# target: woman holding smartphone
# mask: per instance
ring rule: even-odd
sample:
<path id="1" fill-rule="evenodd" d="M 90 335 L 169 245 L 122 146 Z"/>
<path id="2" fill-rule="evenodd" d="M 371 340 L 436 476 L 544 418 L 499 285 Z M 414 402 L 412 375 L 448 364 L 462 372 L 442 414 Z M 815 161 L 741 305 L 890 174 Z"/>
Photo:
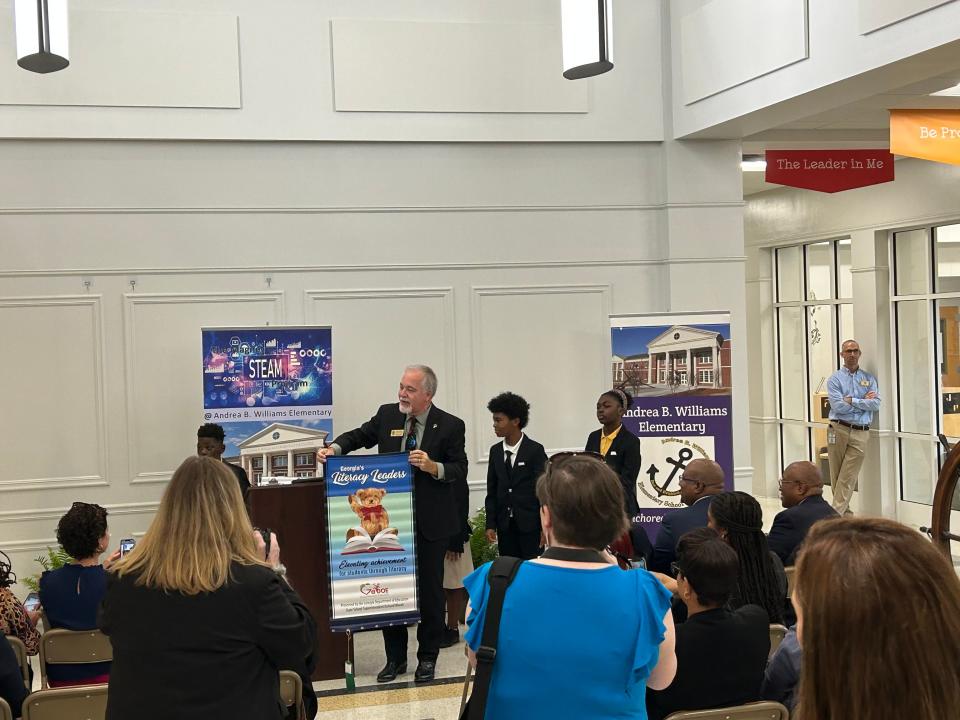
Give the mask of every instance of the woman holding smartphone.
<path id="1" fill-rule="evenodd" d="M 303 602 L 284 580 L 277 537 L 269 534 L 269 552 L 262 535 L 251 526 L 236 479 L 222 462 L 206 457 L 189 457 L 175 472 L 149 530 L 133 550 L 115 564 L 101 609 L 100 627 L 111 639 L 114 653 L 106 717 L 112 719 L 158 720 L 227 717 L 233 720 L 278 720 L 283 717 L 280 700 L 278 670 L 294 670 L 309 681 L 316 635 L 315 624 Z"/>
<path id="2" fill-rule="evenodd" d="M 0 550 L 0 631 L 5 635 L 14 636 L 20 639 L 26 647 L 28 655 L 35 655 L 39 652 L 40 634 L 35 627 L 41 614 L 39 609 L 29 610 L 17 598 L 9 588 L 17 581 L 8 556 Z"/>

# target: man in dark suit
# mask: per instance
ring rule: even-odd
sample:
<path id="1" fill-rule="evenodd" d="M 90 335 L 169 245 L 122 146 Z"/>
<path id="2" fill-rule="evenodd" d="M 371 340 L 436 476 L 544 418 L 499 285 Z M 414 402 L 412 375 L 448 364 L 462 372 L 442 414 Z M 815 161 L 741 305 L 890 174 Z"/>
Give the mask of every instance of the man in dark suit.
<path id="1" fill-rule="evenodd" d="M 544 469 L 547 460 L 544 447 L 524 434 L 521 430 L 528 424 L 530 407 L 523 397 L 506 391 L 493 398 L 487 406 L 492 415 L 494 433 L 503 440 L 491 446 L 487 473 L 486 518 L 486 535 L 489 542 L 498 542 L 500 555 L 529 559 L 537 557 L 541 544 L 539 502 L 535 494 L 537 480 Z"/>
<path id="2" fill-rule="evenodd" d="M 225 435 L 222 425 L 212 423 L 206 423 L 197 430 L 197 455 L 221 460 L 225 447 L 224 443 Z M 233 473 L 237 480 L 241 490 L 245 504 L 247 504 L 250 485 L 246 471 L 239 466 L 228 463 L 224 463 Z"/>
<path id="3" fill-rule="evenodd" d="M 785 509 L 775 517 L 768 538 L 768 545 L 771 551 L 777 554 L 786 566 L 794 565 L 797 552 L 811 526 L 820 520 L 838 516 L 837 511 L 822 498 L 823 479 L 818 469 L 813 463 L 806 461 L 799 461 L 791 464 L 784 470 L 779 484 L 780 488 L 781 503 Z"/>
<path id="4" fill-rule="evenodd" d="M 670 574 L 670 567 L 675 558 L 677 544 L 682 536 L 691 530 L 706 526 L 708 507 L 714 496 L 722 492 L 724 488 L 724 477 L 722 468 L 714 461 L 700 458 L 690 461 L 680 477 L 680 499 L 687 507 L 668 514 L 664 517 L 655 539 L 650 569 L 665 574 Z"/>
<path id="5" fill-rule="evenodd" d="M 444 626 L 443 560 L 452 540 L 461 530 L 454 490 L 455 485 L 466 484 L 468 462 L 465 451 L 465 427 L 462 420 L 431 404 L 437 388 L 437 379 L 433 370 L 423 365 L 411 365 L 406 368 L 400 381 L 398 403 L 384 404 L 370 420 L 357 429 L 344 433 L 319 453 L 322 462 L 331 454 L 346 454 L 360 448 L 370 448 L 376 445 L 380 453 L 409 452 L 409 460 L 414 469 L 414 500 L 416 524 L 416 552 L 421 620 L 417 631 L 418 665 L 414 678 L 415 682 L 426 682 L 433 679 Z M 387 662 L 377 677 L 378 682 L 389 682 L 407 670 L 407 627 L 386 627 L 383 632 Z"/>
<path id="6" fill-rule="evenodd" d="M 769 649 L 769 621 L 766 611 L 758 605 L 745 605 L 732 612 L 724 607 L 737 583 L 739 560 L 736 552 L 710 528 L 699 528 L 684 536 L 678 547 L 677 593 L 687 608 L 688 620 L 676 626 L 677 673 L 670 685 L 662 691 L 646 690 L 647 713 L 650 720 L 660 720 L 674 712 L 733 706 L 759 700 Z"/>

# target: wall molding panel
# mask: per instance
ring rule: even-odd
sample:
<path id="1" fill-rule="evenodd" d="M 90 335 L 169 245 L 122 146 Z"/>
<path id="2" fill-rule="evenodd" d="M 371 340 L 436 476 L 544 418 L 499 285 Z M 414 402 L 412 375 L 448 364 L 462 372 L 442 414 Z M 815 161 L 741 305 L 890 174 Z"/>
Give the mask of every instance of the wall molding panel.
<path id="1" fill-rule="evenodd" d="M 96 446 L 95 473 L 77 475 L 46 477 L 15 477 L 0 479 L 0 491 L 34 491 L 61 488 L 96 487 L 109 485 L 107 478 L 107 383 L 105 367 L 105 346 L 102 295 L 37 295 L 39 296 L 0 297 L 0 313 L 4 310 L 26 309 L 85 308 L 90 312 L 91 334 L 89 341 L 89 349 L 92 353 L 92 377 L 88 378 L 92 388 L 92 421 L 89 425 L 94 429 Z M 41 348 L 29 348 L 36 353 Z M 67 392 L 64 397 L 71 396 Z"/>
<path id="2" fill-rule="evenodd" d="M 242 292 L 210 292 L 124 293 L 123 298 L 123 337 L 126 401 L 126 429 L 128 441 L 127 466 L 130 485 L 162 484 L 168 482 L 173 473 L 173 469 L 142 469 L 139 449 L 142 442 L 135 420 L 137 412 L 144 409 L 136 406 L 136 396 L 139 374 L 135 357 L 137 349 L 137 309 L 153 306 L 227 304 L 241 305 L 252 304 L 265 306 L 274 323 L 285 324 L 284 291 L 246 291 Z M 200 372 L 200 359 L 198 354 L 196 365 L 198 377 Z M 192 424 L 187 429 L 192 436 L 194 429 Z"/>

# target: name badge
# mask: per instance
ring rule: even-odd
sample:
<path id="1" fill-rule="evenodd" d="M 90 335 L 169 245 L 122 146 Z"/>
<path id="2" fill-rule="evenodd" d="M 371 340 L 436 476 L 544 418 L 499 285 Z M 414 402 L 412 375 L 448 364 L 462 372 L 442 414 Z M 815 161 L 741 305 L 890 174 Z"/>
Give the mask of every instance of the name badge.
<path id="1" fill-rule="evenodd" d="M 404 433 L 404 429 L 393 429 L 395 430 L 391 430 L 390 435 L 392 437 L 403 437 Z"/>
<path id="2" fill-rule="evenodd" d="M 517 465 L 521 467 L 524 466 L 525 466 L 525 462 L 522 461 L 517 463 Z"/>
<path id="3" fill-rule="evenodd" d="M 860 384 L 862 387 L 868 387 L 870 386 L 870 382 L 866 380 L 862 380 L 861 379 Z"/>
<path id="4" fill-rule="evenodd" d="M 617 455 L 616 451 L 609 451 L 608 454 L 609 455 L 613 456 Z"/>

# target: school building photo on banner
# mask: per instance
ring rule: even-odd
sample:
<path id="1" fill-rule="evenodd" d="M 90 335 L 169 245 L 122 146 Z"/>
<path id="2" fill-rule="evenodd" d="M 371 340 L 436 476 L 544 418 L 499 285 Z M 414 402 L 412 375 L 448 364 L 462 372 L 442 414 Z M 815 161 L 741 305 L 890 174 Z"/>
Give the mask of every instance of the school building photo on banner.
<path id="1" fill-rule="evenodd" d="M 697 324 L 614 326 L 611 333 L 612 351 L 611 373 L 613 386 L 625 388 L 633 397 L 676 395 L 729 395 L 731 387 L 731 344 L 729 324 Z"/>

